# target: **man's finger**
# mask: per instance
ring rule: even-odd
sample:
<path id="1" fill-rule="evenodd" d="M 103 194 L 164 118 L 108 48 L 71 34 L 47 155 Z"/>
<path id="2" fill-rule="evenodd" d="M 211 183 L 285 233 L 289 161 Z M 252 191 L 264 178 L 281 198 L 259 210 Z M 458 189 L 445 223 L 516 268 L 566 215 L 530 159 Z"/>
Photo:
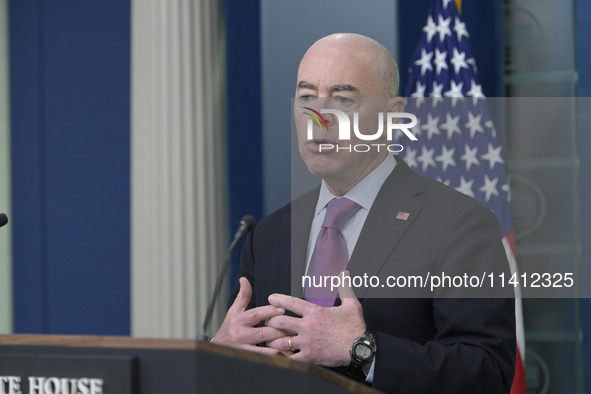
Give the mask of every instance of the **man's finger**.
<path id="1" fill-rule="evenodd" d="M 250 309 L 244 312 L 239 318 L 241 325 L 250 326 L 254 326 L 260 323 L 260 322 L 267 321 L 276 316 L 284 315 L 285 310 L 271 305 L 266 305 L 264 306 L 258 307 Z"/>
<path id="2" fill-rule="evenodd" d="M 300 332 L 302 319 L 294 317 L 282 315 L 279 315 L 274 317 L 267 320 L 266 325 L 275 329 L 284 331 L 289 332 L 296 333 Z"/>
<path id="3" fill-rule="evenodd" d="M 236 346 L 246 346 L 269 342 L 281 337 L 285 336 L 285 333 L 271 327 L 252 327 L 250 328 L 244 328 L 236 331 L 231 334 L 232 335 L 229 341 L 220 343 L 230 344 Z"/>
<path id="4" fill-rule="evenodd" d="M 290 311 L 300 316 L 304 316 L 311 308 L 316 308 L 318 306 L 301 299 L 289 296 L 282 294 L 271 294 L 268 299 L 269 303 L 274 306 L 280 308 Z"/>
<path id="5" fill-rule="evenodd" d="M 358 300 L 351 286 L 350 274 L 349 271 L 342 271 L 339 276 L 341 277 L 340 283 L 338 289 L 339 298 L 343 304 L 348 302 L 352 300 Z"/>
<path id="6" fill-rule="evenodd" d="M 273 341 L 286 335 L 281 331 L 271 327 L 259 327 L 248 330 L 248 336 L 244 338 L 243 342 L 249 344 L 255 344 L 264 343 L 268 342 Z"/>
<path id="7" fill-rule="evenodd" d="M 297 336 L 284 336 L 275 340 L 267 342 L 266 345 L 273 348 L 284 351 L 293 351 L 298 350 L 297 343 Z"/>
<path id="8" fill-rule="evenodd" d="M 240 289 L 232 305 L 228 310 L 227 315 L 232 316 L 236 315 L 244 311 L 250 302 L 252 294 L 252 289 L 249 282 L 244 276 L 239 279 Z"/>

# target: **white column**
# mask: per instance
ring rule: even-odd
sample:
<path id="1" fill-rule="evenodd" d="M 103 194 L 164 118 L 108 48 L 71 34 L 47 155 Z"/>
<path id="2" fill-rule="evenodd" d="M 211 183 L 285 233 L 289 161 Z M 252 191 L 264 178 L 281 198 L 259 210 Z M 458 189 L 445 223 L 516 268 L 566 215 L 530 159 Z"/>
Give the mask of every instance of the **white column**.
<path id="1" fill-rule="evenodd" d="M 132 9 L 132 336 L 190 338 L 196 336 L 204 316 L 226 245 L 226 193 L 224 103 L 225 77 L 223 24 L 221 0 L 133 0 Z M 210 332 L 215 332 L 225 310 L 225 299 L 221 297 Z"/>

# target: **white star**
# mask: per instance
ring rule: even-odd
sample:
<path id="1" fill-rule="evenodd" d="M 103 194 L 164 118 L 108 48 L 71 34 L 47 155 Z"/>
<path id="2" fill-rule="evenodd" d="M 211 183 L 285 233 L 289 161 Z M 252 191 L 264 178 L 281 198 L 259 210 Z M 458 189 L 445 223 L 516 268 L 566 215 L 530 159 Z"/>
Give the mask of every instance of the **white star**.
<path id="1" fill-rule="evenodd" d="M 487 177 L 489 176 L 485 174 L 484 177 L 484 186 L 483 186 L 479 189 L 480 191 L 485 193 L 486 196 L 485 199 L 487 203 L 492 195 L 497 195 L 497 197 L 499 193 L 497 189 L 496 190 L 496 185 L 498 181 L 498 178 L 495 178 L 492 180 Z"/>
<path id="2" fill-rule="evenodd" d="M 443 0 L 443 10 L 445 10 L 451 1 L 452 0 Z"/>
<path id="3" fill-rule="evenodd" d="M 458 42 L 461 42 L 463 36 L 469 37 L 469 33 L 467 31 L 465 23 L 460 21 L 460 20 L 457 16 L 455 19 L 454 31 L 456 32 Z"/>
<path id="4" fill-rule="evenodd" d="M 439 120 L 439 116 L 433 118 L 432 114 L 428 112 L 428 117 L 427 122 L 421 126 L 421 129 L 427 131 L 428 134 L 427 139 L 430 140 L 434 133 L 435 134 L 440 134 L 438 127 Z"/>
<path id="5" fill-rule="evenodd" d="M 436 67 L 436 74 L 439 75 L 442 69 L 448 69 L 448 65 L 446 61 L 447 53 L 447 51 L 440 52 L 436 47 L 435 52 L 435 56 L 434 63 Z"/>
<path id="6" fill-rule="evenodd" d="M 411 167 L 418 167 L 418 162 L 417 164 L 416 158 L 417 150 L 414 150 L 410 148 L 409 148 L 405 150 L 406 154 L 405 153 L 404 161 Z"/>
<path id="7" fill-rule="evenodd" d="M 412 134 L 416 136 L 420 136 L 422 135 L 421 124 L 421 118 L 417 118 L 417 122 L 415 126 L 411 129 L 410 130 Z M 399 129 L 396 131 L 400 133 L 398 134 L 402 134 L 402 131 Z"/>
<path id="8" fill-rule="evenodd" d="M 465 54 L 463 51 L 462 53 L 458 52 L 457 48 L 453 47 L 453 56 L 451 60 L 450 60 L 453 65 L 454 65 L 454 69 L 456 74 L 459 73 L 459 72 L 462 67 L 468 69 L 468 65 L 465 60 Z"/>
<path id="9" fill-rule="evenodd" d="M 422 29 L 427 35 L 427 43 L 431 43 L 430 42 L 432 38 L 436 33 L 436 26 L 433 20 L 429 14 L 427 25 Z"/>
<path id="10" fill-rule="evenodd" d="M 461 176 L 460 182 L 460 186 L 456 188 L 456 190 L 464 194 L 474 198 L 475 196 L 472 190 L 472 186 L 474 182 L 474 179 L 470 179 L 470 181 L 466 181 L 464 177 L 465 176 Z"/>
<path id="11" fill-rule="evenodd" d="M 496 147 L 498 148 L 493 148 L 493 145 L 490 143 L 488 143 L 488 151 L 487 153 L 482 155 L 481 158 L 485 160 L 489 161 L 489 169 L 493 169 L 496 163 L 502 164 L 505 162 L 504 161 L 501 157 L 501 146 Z"/>
<path id="12" fill-rule="evenodd" d="M 458 123 L 460 119 L 460 115 L 456 116 L 453 119 L 449 113 L 446 113 L 446 122 L 441 125 L 441 128 L 447 130 L 447 138 L 450 139 L 456 131 L 459 134 L 461 134 L 461 131 L 458 125 Z"/>
<path id="13" fill-rule="evenodd" d="M 424 95 L 426 87 L 426 85 L 422 85 L 419 81 L 417 81 L 416 86 L 416 91 L 410 95 L 412 96 L 410 97 L 417 98 L 417 100 L 415 100 L 416 106 L 418 109 L 424 101 Z"/>
<path id="14" fill-rule="evenodd" d="M 492 120 L 488 120 L 490 121 L 485 122 L 485 126 L 491 129 L 492 135 L 495 139 L 496 137 L 496 130 L 494 126 L 494 124 Z"/>
<path id="15" fill-rule="evenodd" d="M 470 148 L 468 144 L 465 144 L 465 153 L 459 158 L 464 161 L 465 161 L 466 169 L 466 170 L 470 170 L 470 168 L 472 164 L 476 165 L 480 165 L 480 163 L 478 159 L 477 160 L 478 148 L 476 145 L 473 150 L 471 149 Z"/>
<path id="16" fill-rule="evenodd" d="M 432 91 L 429 96 L 434 98 L 432 104 L 433 107 L 435 107 L 439 101 L 443 102 L 442 94 L 442 90 L 444 86 L 443 83 L 439 85 L 435 81 L 432 87 Z"/>
<path id="17" fill-rule="evenodd" d="M 452 97 L 452 105 L 454 108 L 456 104 L 458 99 L 463 97 L 462 89 L 463 87 L 463 82 L 456 84 L 454 80 L 451 80 L 451 85 L 449 90 L 444 93 L 445 98 L 446 97 Z"/>
<path id="18" fill-rule="evenodd" d="M 442 16 L 443 15 L 438 15 L 438 23 L 436 27 L 436 29 L 439 35 L 439 40 L 442 42 L 447 35 L 451 36 L 451 31 L 449 27 L 450 21 L 451 23 L 451 18 L 447 18 L 444 20 Z"/>
<path id="19" fill-rule="evenodd" d="M 450 186 L 450 180 L 446 179 L 447 180 L 443 180 L 441 177 L 437 177 L 437 181 L 438 181 L 446 185 L 446 186 Z"/>
<path id="20" fill-rule="evenodd" d="M 462 89 L 463 87 L 463 81 L 458 84 L 453 80 L 451 80 L 451 84 L 450 88 L 444 95 L 444 96 L 449 97 L 463 97 Z"/>
<path id="21" fill-rule="evenodd" d="M 467 96 L 478 98 L 483 98 L 484 96 L 482 92 L 482 87 L 473 80 L 471 82 L 471 89 L 467 92 Z"/>
<path id="22" fill-rule="evenodd" d="M 433 52 L 429 52 L 427 53 L 423 47 L 421 50 L 421 59 L 415 61 L 415 65 L 421 66 L 421 75 L 425 74 L 426 70 L 433 70 L 431 63 L 431 59 L 433 56 Z"/>
<path id="23" fill-rule="evenodd" d="M 465 127 L 470 129 L 470 138 L 474 138 L 476 132 L 484 132 L 484 130 L 482 127 L 480 123 L 483 114 L 479 114 L 479 115 L 475 117 L 471 112 L 468 112 L 469 121 L 465 124 Z"/>
<path id="24" fill-rule="evenodd" d="M 424 146 L 422 146 L 421 149 L 421 155 L 416 160 L 422 163 L 422 171 L 425 172 L 429 166 L 430 165 L 431 165 L 436 168 L 436 164 L 434 160 L 433 161 L 434 148 L 429 150 Z"/>
<path id="25" fill-rule="evenodd" d="M 438 156 L 434 159 L 442 163 L 441 164 L 444 172 L 445 172 L 448 166 L 456 166 L 455 160 L 453 159 L 453 155 L 455 151 L 455 147 L 449 150 L 448 149 L 444 144 L 442 147 L 442 151 L 441 155 Z"/>

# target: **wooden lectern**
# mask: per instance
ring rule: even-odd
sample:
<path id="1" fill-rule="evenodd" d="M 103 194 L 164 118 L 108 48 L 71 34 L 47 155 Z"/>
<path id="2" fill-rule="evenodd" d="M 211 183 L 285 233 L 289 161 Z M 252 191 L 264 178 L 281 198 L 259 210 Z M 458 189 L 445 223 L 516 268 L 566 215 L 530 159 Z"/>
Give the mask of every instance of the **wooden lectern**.
<path id="1" fill-rule="evenodd" d="M 321 367 L 292 360 L 282 355 L 270 356 L 203 342 L 187 340 L 144 339 L 124 337 L 29 335 L 0 335 L 0 386 L 0 392 L 10 393 L 10 386 L 19 387 L 23 394 L 32 392 L 36 394 L 68 392 L 149 394 L 222 393 L 377 393 L 375 390 Z"/>

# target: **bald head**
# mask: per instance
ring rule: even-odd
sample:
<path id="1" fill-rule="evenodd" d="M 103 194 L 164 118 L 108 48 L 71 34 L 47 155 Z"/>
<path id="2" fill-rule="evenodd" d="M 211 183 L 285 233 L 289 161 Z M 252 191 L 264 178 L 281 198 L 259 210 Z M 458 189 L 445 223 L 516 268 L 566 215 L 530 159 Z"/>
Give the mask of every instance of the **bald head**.
<path id="1" fill-rule="evenodd" d="M 376 41 L 370 38 L 359 34 L 347 33 L 337 33 L 322 38 L 315 42 L 308 50 L 302 60 L 302 64 L 309 56 L 330 56 L 330 53 L 347 53 L 351 62 L 351 66 L 360 67 L 370 82 L 381 90 L 380 97 L 394 97 L 398 94 L 399 80 L 399 74 L 397 64 L 389 50 Z"/>

